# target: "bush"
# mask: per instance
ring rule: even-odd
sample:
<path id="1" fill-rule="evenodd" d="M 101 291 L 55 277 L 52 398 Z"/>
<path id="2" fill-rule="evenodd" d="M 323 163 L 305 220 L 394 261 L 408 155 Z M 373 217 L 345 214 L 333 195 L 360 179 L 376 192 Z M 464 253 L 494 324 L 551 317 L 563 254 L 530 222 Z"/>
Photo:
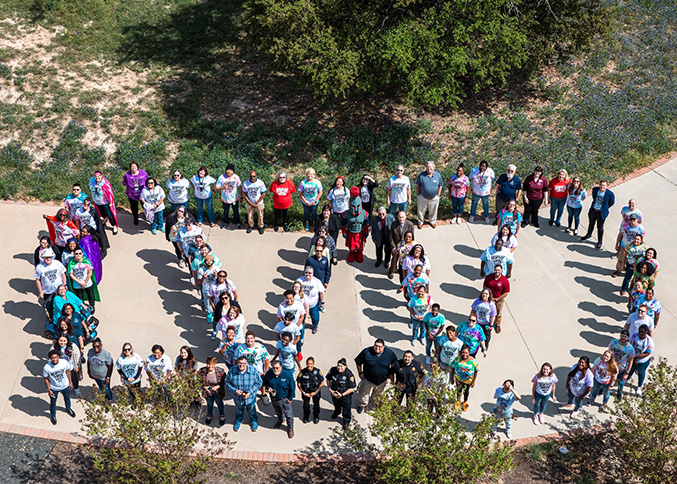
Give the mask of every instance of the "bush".
<path id="1" fill-rule="evenodd" d="M 660 358 L 658 362 L 650 367 L 647 381 L 643 387 L 643 398 L 625 398 L 617 404 L 614 413 L 618 418 L 616 426 L 628 470 L 639 477 L 647 484 L 677 483 L 677 368 L 669 365 L 666 358 Z"/>
<path id="2" fill-rule="evenodd" d="M 467 429 L 454 405 L 456 392 L 445 385 L 441 385 L 430 394 L 420 387 L 416 399 L 406 407 L 401 406 L 397 390 L 391 387 L 382 394 L 374 410 L 369 412 L 373 421 L 367 429 L 349 430 L 345 433 L 346 440 L 357 450 L 378 455 L 378 467 L 381 481 L 392 483 L 447 484 L 465 484 L 493 478 L 508 470 L 512 464 L 512 445 L 499 445 L 492 431 L 495 419 L 484 415 L 471 431 Z M 432 372 L 432 378 L 436 381 L 447 381 L 448 376 L 436 368 Z M 429 406 L 427 398 L 433 394 L 437 404 L 435 411 Z"/>
<path id="3" fill-rule="evenodd" d="M 125 389 L 117 393 L 116 402 L 111 406 L 100 393 L 95 399 L 84 401 L 85 415 L 83 425 L 88 435 L 98 437 L 113 445 L 99 447 L 89 446 L 94 467 L 106 481 L 129 483 L 142 483 L 171 484 L 179 482 L 205 483 L 204 473 L 211 458 L 232 445 L 214 429 L 197 424 L 195 412 L 192 408 L 192 403 L 200 394 L 202 384 L 196 379 L 178 377 L 167 381 L 163 386 L 154 385 L 131 398 Z"/>

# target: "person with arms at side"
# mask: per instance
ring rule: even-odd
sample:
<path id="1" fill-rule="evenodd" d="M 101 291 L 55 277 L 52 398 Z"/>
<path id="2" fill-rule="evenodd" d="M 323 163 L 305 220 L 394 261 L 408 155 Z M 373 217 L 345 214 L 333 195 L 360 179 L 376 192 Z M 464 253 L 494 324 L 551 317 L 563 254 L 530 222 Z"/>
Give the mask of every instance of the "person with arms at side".
<path id="1" fill-rule="evenodd" d="M 131 398 L 135 398 L 135 396 L 140 394 L 142 374 L 144 366 L 144 362 L 142 358 L 139 354 L 134 352 L 131 343 L 127 342 L 123 344 L 121 353 L 117 360 L 115 366 L 121 378 L 124 387 L 128 389 L 129 394 Z"/>
<path id="2" fill-rule="evenodd" d="M 637 371 L 638 375 L 638 384 L 635 391 L 635 395 L 642 396 L 642 389 L 646 375 L 647 369 L 651 362 L 651 358 L 655 345 L 653 338 L 649 334 L 649 329 L 647 325 L 641 325 L 637 332 L 631 335 L 629 342 L 633 346 L 635 354 L 630 370 L 627 376 L 628 381 Z"/>
<path id="3" fill-rule="evenodd" d="M 499 237 L 495 242 L 493 246 L 489 246 L 483 253 L 480 258 L 481 262 L 480 273 L 480 277 L 486 277 L 493 273 L 496 265 L 501 266 L 504 275 L 509 279 L 511 275 L 514 259 L 511 251 L 503 246 L 503 240 Z"/>
<path id="4" fill-rule="evenodd" d="M 517 209 L 517 204 L 515 200 L 510 200 L 504 208 L 497 214 L 498 226 L 498 233 L 501 233 L 502 227 L 509 227 L 512 234 L 516 237 L 521 229 L 522 215 Z"/>
<path id="5" fill-rule="evenodd" d="M 72 193 L 67 196 L 64 201 L 64 207 L 68 212 L 68 217 L 71 221 L 75 221 L 77 210 L 82 207 L 83 202 L 87 195 L 82 192 L 81 186 L 78 182 L 72 185 Z"/>
<path id="6" fill-rule="evenodd" d="M 345 358 L 340 358 L 335 367 L 331 368 L 326 378 L 334 407 L 334 411 L 331 418 L 335 419 L 342 414 L 343 422 L 343 428 L 347 429 L 352 419 L 351 411 L 352 401 L 352 396 L 356 388 L 356 384 L 354 376 L 350 369 L 347 368 L 347 363 Z"/>
<path id="7" fill-rule="evenodd" d="M 648 307 L 643 304 L 638 306 L 636 312 L 629 315 L 623 329 L 628 330 L 631 336 L 638 332 L 639 327 L 643 325 L 647 325 L 647 333 L 649 336 L 653 336 L 653 332 L 655 325 L 654 320 L 648 314 Z"/>
<path id="8" fill-rule="evenodd" d="M 127 197 L 129 201 L 132 214 L 133 215 L 134 225 L 138 225 L 139 221 L 139 201 L 141 201 L 141 193 L 146 184 L 148 173 L 140 168 L 138 162 L 132 161 L 129 166 L 129 171 L 123 175 L 123 185 L 125 188 Z"/>
<path id="9" fill-rule="evenodd" d="M 646 233 L 644 227 L 639 223 L 636 214 L 634 214 L 629 217 L 629 223 L 622 224 L 617 237 L 615 247 L 617 255 L 617 260 L 616 269 L 612 276 L 613 277 L 617 277 L 622 273 L 626 266 L 626 254 L 625 249 L 634 243 L 634 239 L 636 235 L 640 235 L 644 240 Z M 640 258 L 645 254 L 641 253 L 636 259 Z M 621 296 L 627 291 L 627 287 L 622 292 Z M 634 264 L 632 265 L 630 273 L 634 268 Z M 626 279 L 629 281 L 629 277 Z"/>
<path id="10" fill-rule="evenodd" d="M 516 166 L 513 164 L 508 165 L 506 173 L 500 175 L 496 181 L 496 204 L 495 206 L 497 215 L 506 207 L 511 200 L 519 200 L 522 190 L 522 183 L 520 179 L 516 174 Z M 494 222 L 495 226 L 497 223 L 495 220 Z"/>
<path id="11" fill-rule="evenodd" d="M 103 222 L 98 212 L 92 205 L 90 198 L 86 197 L 83 201 L 81 206 L 77 210 L 75 216 L 75 221 L 79 228 L 81 236 L 80 243 L 85 236 L 85 230 L 95 240 L 104 259 L 107 254 L 107 249 L 111 247 L 104 228 Z"/>
<path id="12" fill-rule="evenodd" d="M 390 228 L 395 220 L 394 216 L 386 212 L 385 207 L 381 206 L 377 212 L 377 216 L 371 218 L 371 236 L 376 248 L 376 258 L 375 267 L 379 267 L 383 263 L 384 267 L 388 268 L 392 254 L 391 248 L 391 237 Z"/>
<path id="13" fill-rule="evenodd" d="M 411 404 L 415 398 L 419 383 L 423 378 L 423 368 L 420 362 L 414 359 L 414 355 L 412 351 L 406 349 L 402 359 L 398 360 L 392 369 L 391 382 L 392 380 L 399 394 L 399 401 L 401 405 L 406 396 L 406 400 L 407 406 Z"/>
<path id="14" fill-rule="evenodd" d="M 567 392 L 567 403 L 561 408 L 568 408 L 575 407 L 569 417 L 573 419 L 577 418 L 584 399 L 591 391 L 594 381 L 594 377 L 590 367 L 590 362 L 588 356 L 583 356 L 579 358 L 578 363 L 573 366 L 568 374 L 566 382 Z"/>
<path id="15" fill-rule="evenodd" d="M 624 206 L 621 210 L 622 220 L 621 225 L 628 223 L 631 215 L 635 215 L 637 217 L 639 224 L 643 223 L 643 217 L 642 212 L 638 209 L 637 205 L 637 201 L 634 199 L 630 199 L 627 206 Z"/>
<path id="16" fill-rule="evenodd" d="M 217 367 L 217 358 L 209 355 L 206 359 L 206 366 L 202 368 L 198 371 L 198 375 L 202 384 L 202 395 L 205 399 L 207 403 L 207 414 L 205 424 L 210 426 L 213 415 L 213 407 L 215 402 L 219 411 L 219 426 L 223 426 L 226 420 L 223 401 L 225 397 L 226 383 L 225 385 L 226 372 L 221 368 Z"/>
<path id="17" fill-rule="evenodd" d="M 478 296 L 471 305 L 470 317 L 471 316 L 477 317 L 477 322 L 484 332 L 485 336 L 485 345 L 487 350 L 491 339 L 491 335 L 495 325 L 496 308 L 491 291 L 487 288 L 483 288 Z"/>
<path id="18" fill-rule="evenodd" d="M 165 237 L 167 241 L 172 243 L 177 257 L 177 262 L 179 267 L 182 268 L 185 266 L 187 261 L 184 257 L 182 249 L 181 235 L 181 231 L 185 226 L 186 221 L 190 221 L 193 225 L 195 222 L 193 215 L 189 214 L 184 206 L 180 206 L 166 218 L 164 228 Z"/>
<path id="19" fill-rule="evenodd" d="M 622 400 L 624 386 L 635 356 L 635 351 L 633 346 L 629 341 L 630 336 L 628 331 L 624 329 L 620 333 L 620 337 L 617 339 L 612 339 L 609 345 L 609 349 L 613 352 L 615 361 L 618 367 L 617 381 L 618 385 L 616 396 L 616 401 Z"/>
<path id="20" fill-rule="evenodd" d="M 213 205 L 212 186 L 217 181 L 212 177 L 210 176 L 208 170 L 205 166 L 201 166 L 196 174 L 191 177 L 190 181 L 194 188 L 194 192 L 197 209 L 197 224 L 201 225 L 203 218 L 205 205 L 207 207 L 208 219 L 211 227 L 215 227 L 215 217 Z"/>
<path id="21" fill-rule="evenodd" d="M 303 207 L 304 215 L 304 230 L 307 232 L 311 230 L 317 230 L 317 224 L 318 214 L 317 210 L 323 191 L 323 187 L 321 183 L 316 177 L 316 172 L 312 167 L 305 170 L 305 178 L 299 184 L 298 190 Z"/>
<path id="22" fill-rule="evenodd" d="M 470 389 L 474 388 L 479 370 L 479 366 L 475 359 L 470 355 L 470 349 L 467 344 L 463 344 L 458 356 L 451 364 L 451 380 L 456 387 L 457 400 L 455 404 L 455 409 L 464 411 L 468 410 L 469 406 L 468 401 Z M 459 399 L 463 393 L 463 402 Z"/>
<path id="23" fill-rule="evenodd" d="M 423 273 L 423 265 L 418 264 L 414 267 L 414 271 L 406 276 L 397 291 L 399 293 L 404 291 L 405 300 L 409 302 L 412 298 L 416 296 L 419 287 L 424 287 L 426 292 L 429 292 L 430 280 L 427 275 Z"/>
<path id="24" fill-rule="evenodd" d="M 278 419 L 272 428 L 279 429 L 286 420 L 288 439 L 294 438 L 294 417 L 293 413 L 292 402 L 295 397 L 295 391 L 293 371 L 282 368 L 282 364 L 278 361 L 274 361 L 269 369 L 263 377 L 263 385 L 270 394 L 272 399 L 272 404 Z"/>
<path id="25" fill-rule="evenodd" d="M 146 179 L 146 185 L 141 193 L 140 198 L 143 203 L 144 214 L 146 218 L 150 223 L 152 234 L 155 235 L 159 229 L 162 233 L 165 229 L 163 219 L 165 193 L 161 187 L 157 186 L 157 181 L 151 177 Z M 182 205 L 179 205 L 185 212 L 186 208 Z"/>
<path id="26" fill-rule="evenodd" d="M 260 372 L 253 366 L 248 364 L 248 360 L 246 356 L 242 355 L 237 358 L 237 365 L 230 370 L 226 378 L 225 383 L 228 390 L 233 394 L 233 398 L 236 409 L 235 421 L 233 429 L 236 433 L 240 428 L 246 411 L 250 419 L 252 432 L 258 431 L 258 418 L 256 410 L 256 400 L 257 394 L 263 383 Z"/>
<path id="27" fill-rule="evenodd" d="M 369 232 L 369 215 L 362 207 L 361 203 L 360 190 L 356 185 L 350 188 L 349 210 L 345 212 L 346 224 L 346 246 L 349 250 L 349 254 L 347 258 L 348 263 L 356 262 L 357 263 L 362 263 L 364 259 L 363 254 L 364 248 Z"/>
<path id="28" fill-rule="evenodd" d="M 521 225 L 522 229 L 531 223 L 534 227 L 539 228 L 538 211 L 543 203 L 547 204 L 548 184 L 546 179 L 543 175 L 543 168 L 540 166 L 536 166 L 532 174 L 528 175 L 525 179 L 522 187 L 524 207 L 524 213 Z"/>
<path id="29" fill-rule="evenodd" d="M 75 417 L 75 413 L 71 408 L 70 390 L 73 386 L 71 378 L 72 365 L 65 360 L 60 358 L 59 352 L 55 350 L 51 350 L 48 355 L 49 361 L 44 365 L 42 374 L 50 399 L 50 419 L 53 425 L 57 424 L 56 413 L 56 407 L 57 399 L 59 394 L 63 395 L 66 411 L 71 417 Z"/>
<path id="30" fill-rule="evenodd" d="M 567 191 L 567 196 L 566 207 L 568 215 L 568 220 L 566 232 L 576 236 L 578 235 L 578 230 L 580 222 L 580 214 L 582 210 L 583 201 L 587 198 L 587 192 L 583 186 L 580 178 L 576 176 L 569 185 Z"/>
<path id="31" fill-rule="evenodd" d="M 78 345 L 69 340 L 67 333 L 63 333 L 54 341 L 51 349 L 58 351 L 61 359 L 66 361 L 71 366 L 71 376 L 72 388 L 74 391 L 76 398 L 81 398 L 81 391 L 79 387 L 79 384 L 83 377 L 82 374 L 82 354 Z"/>
<path id="32" fill-rule="evenodd" d="M 482 202 L 484 219 L 487 224 L 491 222 L 489 208 L 489 197 L 491 193 L 495 174 L 493 169 L 489 168 L 486 160 L 481 160 L 479 165 L 471 170 L 469 177 L 472 182 L 472 192 L 471 209 L 469 222 L 474 222 L 477 211 L 477 206 L 480 200 Z"/>
<path id="33" fill-rule="evenodd" d="M 103 391 L 107 400 L 112 402 L 113 398 L 111 390 L 110 383 L 113 370 L 113 359 L 111 354 L 103 348 L 101 339 L 97 337 L 92 340 L 92 349 L 89 350 L 87 356 L 87 368 L 88 376 L 95 381 L 101 391 Z"/>
<path id="34" fill-rule="evenodd" d="M 624 277 L 621 286 L 621 296 L 625 296 L 629 288 L 630 280 L 631 280 L 637 263 L 645 254 L 648 248 L 648 247 L 643 241 L 643 234 L 635 234 L 631 243 L 624 246 L 620 251 L 618 256 L 619 262 L 623 264 L 623 268 L 625 271 Z M 611 276 L 615 277 L 621 273 L 618 271 Z"/>
<path id="35" fill-rule="evenodd" d="M 401 211 L 406 212 L 407 208 L 411 203 L 411 187 L 410 180 L 404 173 L 404 165 L 398 165 L 396 169 L 396 174 L 389 178 L 387 185 L 387 205 L 390 213 L 394 215 L 397 212 Z"/>
<path id="36" fill-rule="evenodd" d="M 54 305 L 53 307 L 54 298 L 60 285 L 67 286 L 67 271 L 61 262 L 54 260 L 55 254 L 51 248 L 47 248 L 41 253 L 42 261 L 35 267 L 34 276 L 38 293 L 38 298 L 42 300 L 50 321 L 54 321 Z"/>
<path id="37" fill-rule="evenodd" d="M 409 300 L 407 304 L 407 308 L 410 313 L 410 323 L 412 330 L 411 346 L 415 346 L 417 340 L 421 345 L 425 345 L 424 340 L 426 332 L 423 321 L 425 314 L 429 312 L 433 303 L 432 297 L 428 294 L 423 286 L 419 286 L 416 295 Z"/>
<path id="38" fill-rule="evenodd" d="M 267 193 L 267 189 L 264 182 L 259 179 L 255 171 L 251 171 L 249 178 L 242 184 L 242 190 L 248 221 L 247 234 L 251 233 L 254 228 L 254 213 L 256 212 L 258 219 L 258 230 L 261 235 L 264 233 L 264 199 Z"/>
<path id="39" fill-rule="evenodd" d="M 312 324 L 312 334 L 317 334 L 319 328 L 320 312 L 324 312 L 325 302 L 325 287 L 319 279 L 314 276 L 314 269 L 312 265 L 307 265 L 304 269 L 304 275 L 296 279 L 301 283 L 303 292 L 306 298 L 309 309 L 308 313 Z"/>
<path id="40" fill-rule="evenodd" d="M 554 223 L 559 228 L 561 225 L 561 220 L 568 195 L 568 188 L 571 182 L 565 169 L 559 169 L 557 176 L 550 180 L 548 186 L 550 206 L 550 213 L 549 224 L 551 227 Z"/>
<path id="41" fill-rule="evenodd" d="M 470 315 L 467 320 L 459 324 L 456 332 L 457 336 L 464 344 L 468 346 L 470 352 L 470 356 L 475 357 L 480 349 L 481 349 L 484 358 L 487 351 L 485 342 L 486 338 L 484 332 L 481 327 L 477 325 L 477 317 L 473 315 Z"/>
<path id="42" fill-rule="evenodd" d="M 428 219 L 432 228 L 436 227 L 437 216 L 439 205 L 439 198 L 443 188 L 444 183 L 441 174 L 435 168 L 435 164 L 430 160 L 426 165 L 426 170 L 419 174 L 416 181 L 417 201 L 417 219 L 419 231 L 422 227 L 426 212 L 428 212 Z"/>
<path id="43" fill-rule="evenodd" d="M 535 425 L 544 424 L 544 413 L 548 400 L 552 399 L 553 403 L 557 401 L 555 397 L 557 378 L 550 363 L 546 362 L 541 367 L 539 371 L 532 380 L 532 402 L 534 406 L 532 421 Z"/>
<path id="44" fill-rule="evenodd" d="M 656 329 L 658 325 L 662 308 L 661 304 L 655 297 L 655 291 L 653 287 L 645 290 L 644 294 L 640 295 L 635 302 L 635 312 L 640 306 L 645 306 L 647 311 L 647 316 L 652 319 L 653 319 L 654 329 Z"/>
<path id="45" fill-rule="evenodd" d="M 400 255 L 398 246 L 402 246 L 401 242 L 405 240 L 405 235 L 408 231 L 412 234 L 411 243 L 413 243 L 414 224 L 406 218 L 406 214 L 403 210 L 397 213 L 396 219 L 392 224 L 390 228 L 391 240 L 391 250 L 392 256 L 391 263 L 388 275 L 388 279 L 392 279 L 396 268 L 400 262 Z"/>
<path id="46" fill-rule="evenodd" d="M 603 399 L 599 412 L 604 413 L 607 409 L 607 405 L 610 395 L 610 389 L 614 384 L 619 370 L 614 358 L 613 350 L 607 349 L 601 356 L 596 358 L 591 369 L 594 376 L 593 386 L 590 395 L 590 401 L 586 404 L 592 405 L 601 390 Z"/>
<path id="47" fill-rule="evenodd" d="M 165 187 L 168 191 L 167 198 L 174 212 L 179 206 L 183 206 L 187 211 L 188 207 L 190 182 L 183 175 L 179 169 L 173 171 L 172 177 L 166 182 Z"/>
<path id="48" fill-rule="evenodd" d="M 250 330 L 245 333 L 245 343 L 239 345 L 235 352 L 235 358 L 237 361 L 241 357 L 245 357 L 247 363 L 251 369 L 256 371 L 261 377 L 269 370 L 269 354 L 264 345 L 256 342 L 256 336 L 254 332 Z"/>
<path id="49" fill-rule="evenodd" d="M 101 172 L 97 170 L 89 182 L 89 186 L 91 193 L 91 198 L 95 205 L 100 215 L 103 219 L 103 224 L 111 223 L 113 230 L 113 235 L 118 234 L 118 226 L 117 215 L 114 196 L 112 187 L 109 181 L 103 176 Z"/>
<path id="50" fill-rule="evenodd" d="M 357 366 L 358 375 L 360 379 L 358 413 L 362 413 L 368 406 L 370 402 L 376 400 L 386 387 L 392 366 L 397 362 L 397 358 L 394 352 L 389 348 L 386 349 L 384 339 L 378 338 L 371 347 L 364 348 L 357 356 L 354 360 Z"/>
<path id="51" fill-rule="evenodd" d="M 312 399 L 313 411 L 313 423 L 318 425 L 321 407 L 320 405 L 321 399 L 321 390 L 325 383 L 325 379 L 320 369 L 316 367 L 314 358 L 312 356 L 307 358 L 306 363 L 306 367 L 302 369 L 296 379 L 299 391 L 300 391 L 303 403 L 303 423 L 308 423 L 310 416 L 310 407 Z"/>
<path id="52" fill-rule="evenodd" d="M 437 360 L 441 370 L 442 370 L 449 374 L 448 382 L 452 384 L 451 375 L 451 365 L 460 352 L 460 350 L 464 344 L 463 341 L 456 337 L 456 328 L 452 325 L 450 325 L 445 328 L 446 335 L 440 346 L 437 356 Z"/>
<path id="53" fill-rule="evenodd" d="M 605 180 L 601 180 L 598 187 L 592 188 L 592 199 L 593 201 L 588 213 L 589 224 L 587 232 L 580 240 L 585 241 L 591 238 L 596 224 L 597 226 L 597 243 L 595 247 L 598 250 L 602 250 L 603 237 L 604 233 L 604 223 L 609 214 L 609 208 L 615 204 L 615 195 L 608 187 L 608 182 Z"/>
<path id="54" fill-rule="evenodd" d="M 289 231 L 288 209 L 293 205 L 292 195 L 296 192 L 296 188 L 292 180 L 288 179 L 286 171 L 279 171 L 275 179 L 270 185 L 269 190 L 272 195 L 273 201 L 274 216 L 275 220 L 274 230 L 276 233 L 281 225 L 285 232 Z"/>
<path id="55" fill-rule="evenodd" d="M 425 314 L 423 318 L 423 322 L 427 338 L 426 339 L 426 354 L 425 361 L 426 365 L 431 365 L 432 350 L 434 346 L 435 357 L 439 354 L 440 348 L 446 337 L 444 335 L 444 325 L 446 324 L 446 320 L 444 316 L 440 311 L 440 305 L 435 303 L 430 306 L 430 311 Z"/>
<path id="56" fill-rule="evenodd" d="M 220 192 L 220 194 L 223 210 L 223 220 L 224 224 L 221 228 L 227 228 L 230 224 L 229 212 L 232 210 L 233 214 L 233 220 L 238 230 L 242 228 L 239 210 L 239 204 L 242 184 L 239 176 L 234 173 L 235 169 L 234 164 L 230 163 L 226 166 L 224 174 L 220 175 L 214 187 L 215 191 Z"/>
<path id="57" fill-rule="evenodd" d="M 448 185 L 449 189 L 449 196 L 452 203 L 452 224 L 460 224 L 463 214 L 465 201 L 466 199 L 470 182 L 469 178 L 464 174 L 464 164 L 460 163 L 457 168 L 455 173 L 450 177 Z"/>
<path id="58" fill-rule="evenodd" d="M 324 205 L 321 211 L 321 215 L 317 221 L 318 233 L 320 228 L 324 227 L 336 244 L 338 239 L 338 235 L 341 229 L 341 216 L 338 214 L 333 212 L 331 205 Z M 333 262 L 335 266 L 337 262 Z"/>

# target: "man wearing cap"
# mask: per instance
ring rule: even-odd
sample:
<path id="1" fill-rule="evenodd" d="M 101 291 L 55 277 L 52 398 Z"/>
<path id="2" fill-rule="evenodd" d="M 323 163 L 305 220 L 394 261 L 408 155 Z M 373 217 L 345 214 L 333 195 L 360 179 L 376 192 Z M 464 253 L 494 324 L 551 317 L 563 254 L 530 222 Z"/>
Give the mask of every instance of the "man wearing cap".
<path id="1" fill-rule="evenodd" d="M 229 212 L 232 208 L 233 214 L 233 221 L 238 229 L 242 229 L 239 211 L 239 205 L 241 181 L 238 175 L 234 174 L 235 168 L 233 164 L 228 164 L 224 173 L 218 178 L 215 186 L 215 190 L 221 193 L 221 198 L 223 209 L 223 216 L 224 224 L 223 228 L 226 228 L 230 223 Z"/>
<path id="2" fill-rule="evenodd" d="M 43 261 L 36 266 L 34 276 L 36 283 L 39 298 L 43 299 L 45 307 L 51 321 L 53 318 L 53 299 L 59 285 L 67 285 L 66 269 L 61 262 L 54 260 L 56 253 L 50 248 L 43 251 L 42 255 Z"/>
<path id="3" fill-rule="evenodd" d="M 621 225 L 616 241 L 615 249 L 618 255 L 616 267 L 613 277 L 616 277 L 621 274 L 625 267 L 626 259 L 626 247 L 632 244 L 636 235 L 641 235 L 643 240 L 645 236 L 645 229 L 639 222 L 638 215 L 633 213 L 629 217 L 629 222 Z"/>
<path id="4" fill-rule="evenodd" d="M 548 184 L 547 179 L 543 176 L 543 170 L 541 166 L 536 166 L 532 174 L 526 177 L 522 185 L 524 208 L 523 220 L 521 224 L 522 228 L 526 227 L 530 223 L 536 227 L 539 228 L 538 215 L 538 211 L 545 200 L 547 205 Z"/>
<path id="5" fill-rule="evenodd" d="M 430 160 L 426 165 L 426 170 L 420 173 L 416 181 L 417 199 L 417 225 L 420 230 L 423 224 L 426 211 L 428 212 L 429 221 L 432 228 L 436 228 L 436 224 L 439 202 L 439 198 L 444 184 L 440 173 L 435 168 L 435 164 Z"/>

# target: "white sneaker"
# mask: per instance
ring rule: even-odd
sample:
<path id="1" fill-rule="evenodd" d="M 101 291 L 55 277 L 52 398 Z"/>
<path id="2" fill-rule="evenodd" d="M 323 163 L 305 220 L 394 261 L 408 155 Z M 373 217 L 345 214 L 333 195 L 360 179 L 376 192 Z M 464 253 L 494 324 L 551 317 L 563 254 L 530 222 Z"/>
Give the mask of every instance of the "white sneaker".
<path id="1" fill-rule="evenodd" d="M 575 411 L 571 413 L 570 416 L 571 419 L 576 419 L 578 416 L 579 411 Z"/>
<path id="2" fill-rule="evenodd" d="M 470 217 L 469 215 L 469 222 L 474 222 L 475 217 L 471 215 Z"/>
<path id="3" fill-rule="evenodd" d="M 457 217 L 456 220 L 456 224 L 461 224 L 461 217 Z"/>
<path id="4" fill-rule="evenodd" d="M 512 438 L 512 434 L 511 430 L 506 430 L 506 436 L 509 440 L 510 439 Z"/>
<path id="5" fill-rule="evenodd" d="M 534 425 L 539 425 L 540 421 L 539 420 L 538 415 L 534 414 L 533 418 L 532 418 Z"/>
<path id="6" fill-rule="evenodd" d="M 544 424 L 544 419 L 543 414 L 539 414 L 538 417 L 539 422 L 540 424 Z"/>
<path id="7" fill-rule="evenodd" d="M 183 268 L 185 265 L 185 263 L 183 259 L 180 259 L 178 262 L 178 266 L 181 268 Z"/>
<path id="8" fill-rule="evenodd" d="M 642 391 L 641 387 L 638 387 L 635 392 L 635 395 L 638 396 L 642 396 Z"/>
<path id="9" fill-rule="evenodd" d="M 411 346 L 415 346 L 416 342 L 416 339 L 412 339 L 411 342 Z"/>
<path id="10" fill-rule="evenodd" d="M 430 365 L 431 364 L 431 360 L 429 356 L 426 356 L 425 359 L 425 363 L 426 365 Z"/>
<path id="11" fill-rule="evenodd" d="M 490 218 L 489 217 L 485 217 L 485 222 L 486 224 L 490 224 L 492 223 Z"/>

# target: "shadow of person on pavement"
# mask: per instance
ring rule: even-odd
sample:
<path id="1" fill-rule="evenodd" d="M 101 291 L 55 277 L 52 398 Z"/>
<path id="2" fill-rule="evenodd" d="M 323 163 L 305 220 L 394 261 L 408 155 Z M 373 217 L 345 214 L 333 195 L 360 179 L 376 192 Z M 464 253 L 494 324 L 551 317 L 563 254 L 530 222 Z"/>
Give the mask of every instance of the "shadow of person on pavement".
<path id="1" fill-rule="evenodd" d="M 481 278 L 479 274 L 480 262 L 478 257 L 476 267 L 470 265 L 464 264 L 455 264 L 452 268 L 454 272 L 471 281 L 480 280 Z"/>
<path id="2" fill-rule="evenodd" d="M 466 245 L 461 244 L 457 244 L 452 248 L 457 252 L 473 259 L 479 259 L 483 252 L 483 250 L 473 247 Z"/>
<path id="3" fill-rule="evenodd" d="M 595 249 L 594 245 L 590 245 L 589 243 L 582 242 L 578 243 L 574 243 L 567 245 L 567 250 L 579 253 L 587 257 L 598 259 L 610 259 L 612 254 L 605 250 L 600 251 L 600 250 Z"/>
<path id="4" fill-rule="evenodd" d="M 594 318 L 579 318 L 578 323 L 582 326 L 586 326 L 591 329 L 598 334 L 603 333 L 607 333 L 609 338 L 614 337 L 619 333 L 623 326 L 621 323 L 614 325 L 601 322 Z"/>
<path id="5" fill-rule="evenodd" d="M 614 307 L 607 305 L 599 305 L 593 302 L 589 301 L 583 301 L 578 304 L 578 308 L 581 310 L 599 317 L 609 317 L 616 321 L 623 321 L 623 322 L 627 320 L 627 313 L 620 311 Z"/>
<path id="6" fill-rule="evenodd" d="M 411 333 L 407 334 L 401 331 L 387 328 L 380 326 L 372 326 L 368 328 L 368 333 L 375 338 L 381 338 L 387 343 L 397 343 L 403 341 L 407 341 L 411 340 Z"/>
<path id="7" fill-rule="evenodd" d="M 564 267 L 570 268 L 577 269 L 587 274 L 598 274 L 604 276 L 610 276 L 613 272 L 613 270 L 599 265 L 590 264 L 578 261 L 568 260 L 564 262 Z"/>
<path id="8" fill-rule="evenodd" d="M 581 331 L 579 334 L 583 339 L 592 345 L 605 349 L 607 348 L 612 336 L 603 335 L 597 332 L 591 331 Z"/>
<path id="9" fill-rule="evenodd" d="M 15 254 L 12 258 L 18 260 L 23 260 L 27 262 L 32 266 L 34 266 L 34 254 L 30 253 L 23 253 L 19 254 Z"/>
<path id="10" fill-rule="evenodd" d="M 18 301 L 20 302 L 10 301 L 6 301 L 3 305 L 3 312 L 16 318 L 23 321 L 27 321 L 23 328 L 26 333 L 43 336 L 45 332 L 47 316 L 42 306 L 38 302 Z"/>
<path id="11" fill-rule="evenodd" d="M 386 309 L 396 309 L 401 307 L 407 303 L 403 300 L 396 299 L 381 292 L 368 289 L 364 289 L 358 293 L 366 304 L 372 307 L 376 307 Z"/>
<path id="12" fill-rule="evenodd" d="M 36 284 L 35 280 L 15 278 L 9 280 L 8 284 L 12 289 L 21 294 L 37 294 Z"/>
<path id="13" fill-rule="evenodd" d="M 627 297 L 618 295 L 618 292 L 620 288 L 620 282 L 616 285 L 610 282 L 583 276 L 574 276 L 574 281 L 588 288 L 592 294 L 601 299 L 608 302 L 623 303 L 627 303 Z"/>
<path id="14" fill-rule="evenodd" d="M 439 286 L 441 290 L 446 293 L 463 299 L 469 299 L 473 300 L 479 296 L 480 289 L 471 286 L 454 283 L 443 283 Z"/>
<path id="15" fill-rule="evenodd" d="M 297 250 L 279 249 L 277 253 L 280 258 L 289 264 L 293 264 L 301 266 L 305 265 L 305 263 L 309 256 L 307 251 Z"/>
<path id="16" fill-rule="evenodd" d="M 285 266 L 278 266 L 277 269 L 278 273 L 284 278 L 289 281 L 289 285 L 291 288 L 291 283 L 299 277 L 303 276 L 303 268 L 296 268 Z M 301 262 L 305 262 L 305 258 L 304 260 Z"/>
<path id="17" fill-rule="evenodd" d="M 156 278 L 159 286 L 168 290 L 175 291 L 188 291 L 195 288 L 190 282 L 190 274 L 187 270 L 179 268 L 175 263 L 176 258 L 173 252 L 156 249 L 143 249 L 136 253 L 137 257 L 145 261 L 144 268 L 147 272 Z"/>
<path id="18" fill-rule="evenodd" d="M 364 274 L 359 274 L 355 276 L 355 280 L 364 287 L 366 288 L 383 291 L 390 290 L 396 290 L 398 286 L 395 281 L 388 279 L 385 273 L 380 277 L 371 277 Z"/>

